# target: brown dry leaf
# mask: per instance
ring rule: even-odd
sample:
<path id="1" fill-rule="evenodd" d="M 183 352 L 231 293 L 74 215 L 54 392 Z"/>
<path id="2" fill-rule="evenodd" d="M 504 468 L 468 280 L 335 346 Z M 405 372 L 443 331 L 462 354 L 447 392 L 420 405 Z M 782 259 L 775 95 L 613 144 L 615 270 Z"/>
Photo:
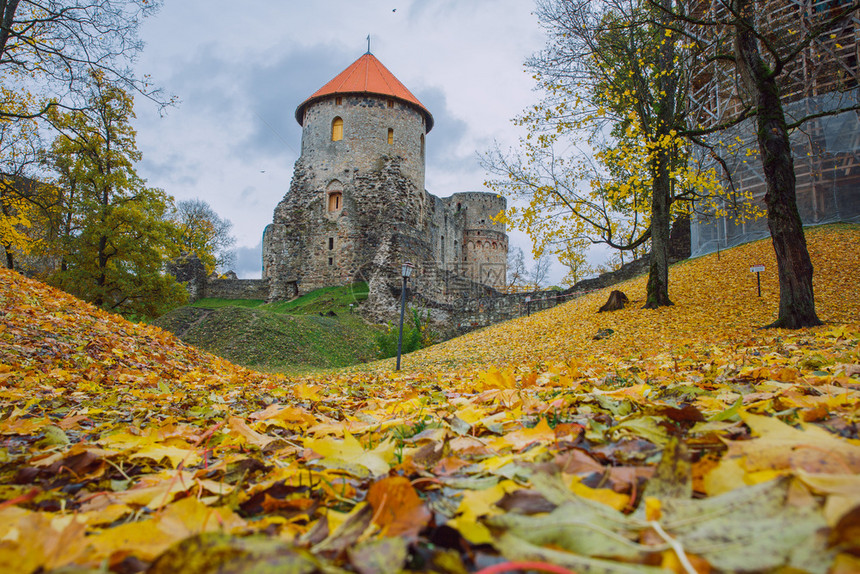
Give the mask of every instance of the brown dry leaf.
<path id="1" fill-rule="evenodd" d="M 373 522 L 381 528 L 381 534 L 385 536 L 403 536 L 407 538 L 415 538 L 418 534 L 430 520 L 431 514 L 407 478 L 399 476 L 391 476 L 372 483 L 368 491 L 367 500 L 373 509 Z"/>

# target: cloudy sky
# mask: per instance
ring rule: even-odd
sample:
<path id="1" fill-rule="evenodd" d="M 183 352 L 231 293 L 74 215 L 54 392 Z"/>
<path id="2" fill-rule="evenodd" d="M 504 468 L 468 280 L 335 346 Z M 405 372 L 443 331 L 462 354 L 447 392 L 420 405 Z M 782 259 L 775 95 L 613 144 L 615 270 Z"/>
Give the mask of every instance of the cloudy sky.
<path id="1" fill-rule="evenodd" d="M 147 45 L 136 66 L 140 74 L 147 74 L 181 102 L 161 116 L 153 104 L 139 100 L 136 107 L 139 148 L 145 157 L 139 166 L 139 174 L 178 199 L 201 198 L 233 223 L 239 256 L 235 271 L 244 277 L 260 277 L 260 235 L 288 188 L 301 140 L 301 129 L 293 117 L 296 106 L 367 51 L 366 35 L 371 34 L 371 51 L 434 114 L 435 124 L 427 139 L 426 187 L 430 192 L 443 197 L 459 191 L 482 190 L 486 176 L 476 157 L 498 140 L 504 147 L 515 144 L 518 133 L 510 120 L 536 99 L 531 78 L 523 71 L 523 60 L 542 46 L 544 39 L 532 13 L 533 0 L 242 0 L 166 0 L 161 11 L 142 25 L 141 36 Z M 532 246 L 523 234 L 513 234 L 512 242 L 528 252 Z M 553 275 L 556 281 L 564 274 L 558 268 Z"/>

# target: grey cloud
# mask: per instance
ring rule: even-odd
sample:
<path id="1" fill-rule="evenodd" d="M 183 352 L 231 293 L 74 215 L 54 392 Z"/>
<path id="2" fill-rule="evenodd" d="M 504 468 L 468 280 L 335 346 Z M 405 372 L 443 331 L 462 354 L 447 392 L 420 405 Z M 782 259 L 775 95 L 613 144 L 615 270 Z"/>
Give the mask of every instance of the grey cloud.
<path id="1" fill-rule="evenodd" d="M 160 161 L 151 158 L 155 154 L 144 154 L 137 168 L 141 174 L 146 174 L 147 179 L 152 179 L 163 183 L 168 182 L 174 185 L 194 185 L 198 179 L 198 173 L 201 168 L 199 164 L 191 161 L 189 156 L 172 153 Z"/>
<path id="2" fill-rule="evenodd" d="M 242 83 L 242 66 L 238 63 L 225 60 L 216 56 L 212 44 L 204 44 L 183 60 L 176 61 L 171 68 L 172 75 L 163 82 L 170 91 L 177 94 L 180 109 L 191 108 L 197 112 L 208 115 L 228 113 L 235 105 L 235 94 L 231 87 Z"/>
<path id="3" fill-rule="evenodd" d="M 357 55 L 329 46 L 316 46 L 291 52 L 280 59 L 252 67 L 247 72 L 246 88 L 249 108 L 252 114 L 253 129 L 248 137 L 239 142 L 238 153 L 243 157 L 253 157 L 262 154 L 270 156 L 289 156 L 291 162 L 296 160 L 300 151 L 301 129 L 295 118 L 295 111 L 298 105 L 354 61 Z"/>
<path id="4" fill-rule="evenodd" d="M 262 269 L 262 245 L 260 241 L 256 246 L 252 247 L 242 246 L 235 249 L 236 256 L 233 270 L 239 278 L 249 279 L 252 278 L 260 278 Z"/>
<path id="5" fill-rule="evenodd" d="M 426 161 L 428 176 L 441 171 L 451 174 L 474 172 L 477 166 L 477 160 L 473 152 L 465 155 L 460 151 L 461 143 L 468 133 L 468 123 L 453 115 L 449 109 L 444 91 L 437 87 L 428 87 L 419 91 L 417 95 L 419 99 L 430 111 L 434 117 L 434 128 L 427 137 L 427 156 Z M 449 190 L 432 190 L 432 183 L 428 182 L 428 189 L 431 193 L 447 195 L 447 192 L 466 191 L 465 187 Z"/>

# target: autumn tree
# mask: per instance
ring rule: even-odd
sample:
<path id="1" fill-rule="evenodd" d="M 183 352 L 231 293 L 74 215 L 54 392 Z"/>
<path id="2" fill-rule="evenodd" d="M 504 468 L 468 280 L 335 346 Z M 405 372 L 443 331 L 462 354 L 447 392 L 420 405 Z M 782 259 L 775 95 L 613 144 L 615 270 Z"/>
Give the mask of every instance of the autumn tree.
<path id="1" fill-rule="evenodd" d="M 842 34 L 843 25 L 860 14 L 860 2 L 794 4 L 756 0 L 733 0 L 722 3 L 715 10 L 700 2 L 689 5 L 686 10 L 661 5 L 657 0 L 652 0 L 654 5 L 676 20 L 676 26 L 713 61 L 733 72 L 732 82 L 721 87 L 743 106 L 723 105 L 727 115 L 695 127 L 702 131 L 720 124 L 732 125 L 753 114 L 758 153 L 766 183 L 765 201 L 768 226 L 777 260 L 780 294 L 778 315 L 771 327 L 797 328 L 821 324 L 815 310 L 812 266 L 798 209 L 794 160 L 789 134 L 812 120 L 860 108 L 855 92 L 860 76 L 855 55 L 850 63 L 840 63 L 836 54 L 841 48 L 837 34 Z M 832 97 L 824 106 L 812 106 L 807 96 L 819 94 L 818 83 L 825 79 Z M 804 105 L 794 107 L 790 118 L 786 113 L 786 102 L 800 100 Z M 782 19 L 772 13 L 778 8 L 784 8 Z M 824 48 L 808 53 L 814 44 Z"/>
<path id="2" fill-rule="evenodd" d="M 38 128 L 32 120 L 13 122 L 0 120 L 0 243 L 4 251 L 6 268 L 13 268 L 17 255 L 26 255 L 31 251 L 36 241 L 32 232 L 34 221 L 39 215 L 32 201 L 39 192 L 37 182 L 27 177 L 31 167 L 39 161 L 40 144 Z"/>
<path id="3" fill-rule="evenodd" d="M 87 104 L 89 78 L 93 72 L 99 72 L 108 81 L 162 103 L 167 103 L 146 77 L 138 79 L 130 65 L 143 46 L 137 35 L 139 22 L 158 11 L 161 0 L 1 0 L 0 5 L 0 82 L 4 89 L 14 91 L 31 90 L 24 108 L 12 104 L 5 98 L 0 104 L 0 119 L 30 118 L 44 115 L 51 106 L 57 105 L 67 108 L 79 108 Z"/>
<path id="4" fill-rule="evenodd" d="M 716 172 L 690 163 L 689 142 L 682 137 L 689 72 L 687 62 L 693 55 L 681 36 L 668 27 L 670 0 L 660 11 L 643 0 L 609 0 L 601 3 L 584 0 L 540 0 L 536 12 L 549 38 L 545 49 L 527 62 L 545 95 L 544 99 L 517 120 L 528 130 L 517 154 L 507 155 L 497 150 L 485 156 L 485 166 L 499 178 L 488 183 L 495 190 L 526 202 L 525 206 L 514 205 L 504 216 L 509 224 L 527 231 L 539 247 L 551 246 L 560 253 L 579 238 L 624 251 L 635 250 L 650 240 L 651 251 L 646 308 L 669 305 L 668 258 L 669 234 L 673 210 L 688 209 L 691 201 L 708 197 L 718 188 Z"/>
<path id="5" fill-rule="evenodd" d="M 562 264 L 567 271 L 565 276 L 562 281 L 566 285 L 571 287 L 591 274 L 595 271 L 589 263 L 586 257 L 586 251 L 589 243 L 585 240 L 580 238 L 568 239 L 568 243 L 564 249 L 559 252 L 559 263 Z"/>
<path id="6" fill-rule="evenodd" d="M 235 254 L 232 248 L 236 243 L 235 237 L 231 234 L 232 224 L 229 220 L 220 217 L 207 202 L 199 199 L 178 201 L 168 217 L 175 225 L 171 254 L 174 258 L 182 253 L 196 254 L 204 264 L 208 273 L 213 272 L 216 268 L 223 269 L 234 261 Z"/>
<path id="7" fill-rule="evenodd" d="M 53 164 L 64 201 L 61 241 L 62 263 L 50 280 L 65 290 L 104 308 L 128 314 L 153 316 L 182 300 L 185 291 L 172 279 L 162 272 L 173 228 L 166 218 L 172 199 L 161 190 L 148 187 L 136 173 L 134 165 L 142 157 L 135 144 L 135 133 L 129 122 L 134 117 L 132 97 L 121 88 L 108 82 L 102 73 L 96 72 L 91 79 L 88 109 L 62 113 L 54 109 L 48 111 L 48 118 L 59 133 L 52 146 Z"/>

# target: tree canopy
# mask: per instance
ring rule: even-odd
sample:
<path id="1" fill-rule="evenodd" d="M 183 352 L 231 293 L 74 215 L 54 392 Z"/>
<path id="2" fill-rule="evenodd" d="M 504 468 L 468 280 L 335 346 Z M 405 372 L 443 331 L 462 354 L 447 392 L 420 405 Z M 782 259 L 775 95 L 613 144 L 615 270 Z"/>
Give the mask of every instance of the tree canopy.
<path id="1" fill-rule="evenodd" d="M 139 24 L 146 17 L 155 13 L 160 8 L 161 0 L 1 0 L 0 5 L 0 84 L 3 90 L 0 105 L 0 119 L 30 118 L 43 115 L 51 106 L 58 105 L 67 108 L 79 108 L 87 105 L 89 77 L 98 71 L 108 81 L 162 103 L 168 103 L 148 77 L 138 78 L 130 66 L 143 45 L 137 34 Z"/>
<path id="2" fill-rule="evenodd" d="M 135 145 L 135 133 L 129 122 L 134 117 L 132 96 L 107 80 L 97 71 L 92 78 L 88 109 L 62 113 L 53 109 L 49 111 L 49 119 L 60 133 L 53 143 L 52 154 L 64 205 L 64 219 L 58 239 L 62 260 L 60 267 L 50 278 L 51 282 L 96 305 L 128 314 L 154 315 L 184 299 L 184 291 L 173 279 L 162 272 L 173 230 L 166 217 L 172 201 L 162 190 L 150 187 L 137 175 L 134 165 L 141 156 Z"/>
<path id="3" fill-rule="evenodd" d="M 207 202 L 199 199 L 178 201 L 168 216 L 175 227 L 172 241 L 171 256 L 175 257 L 181 254 L 197 254 L 209 274 L 218 269 L 225 270 L 234 260 L 235 254 L 232 248 L 236 243 L 235 237 L 231 234 L 232 224 L 229 220 L 220 217 Z"/>

